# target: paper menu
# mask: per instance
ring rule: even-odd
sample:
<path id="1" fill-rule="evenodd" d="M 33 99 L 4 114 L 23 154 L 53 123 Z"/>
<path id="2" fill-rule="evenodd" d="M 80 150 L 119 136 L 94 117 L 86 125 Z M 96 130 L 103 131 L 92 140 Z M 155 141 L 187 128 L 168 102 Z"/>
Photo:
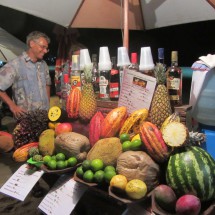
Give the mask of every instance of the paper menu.
<path id="1" fill-rule="evenodd" d="M 127 69 L 124 70 L 123 80 L 120 92 L 120 98 L 119 96 L 118 106 L 126 106 L 129 114 L 136 110 L 140 109 L 145 108 L 149 110 L 153 96 L 155 90 L 156 84 L 156 78 L 143 74 L 142 73 Z"/>
<path id="2" fill-rule="evenodd" d="M 1 188 L 0 191 L 1 192 L 12 197 L 22 201 L 24 201 L 29 192 L 31 191 L 34 186 L 44 173 L 43 171 L 36 171 L 30 168 L 29 168 L 28 164 L 23 164 L 7 181 Z"/>
<path id="3" fill-rule="evenodd" d="M 38 207 L 39 207 L 39 209 L 46 213 L 48 215 L 58 215 L 60 214 L 69 215 L 75 207 L 81 197 L 87 189 L 87 187 L 81 184 L 76 182 L 72 179 L 71 180 L 71 176 L 63 175 L 58 180 L 53 187 L 45 197 L 42 201 Z"/>

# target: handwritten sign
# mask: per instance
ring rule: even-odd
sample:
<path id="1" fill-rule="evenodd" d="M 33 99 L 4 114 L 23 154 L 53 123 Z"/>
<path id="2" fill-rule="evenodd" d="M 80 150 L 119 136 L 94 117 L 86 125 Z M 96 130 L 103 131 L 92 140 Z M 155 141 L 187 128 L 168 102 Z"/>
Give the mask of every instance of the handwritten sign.
<path id="1" fill-rule="evenodd" d="M 129 114 L 136 110 L 140 109 L 145 108 L 149 110 L 153 96 L 156 85 L 156 78 L 143 74 L 142 73 L 133 71 L 134 70 L 125 69 L 124 71 L 123 80 L 121 88 L 119 102 L 118 101 L 118 106 L 126 106 Z"/>
<path id="2" fill-rule="evenodd" d="M 42 201 L 38 207 L 39 207 L 39 209 L 46 213 L 48 215 L 58 215 L 60 214 L 69 215 L 75 207 L 81 197 L 87 189 L 87 187 L 81 184 L 76 182 L 70 177 L 63 175 L 58 180 L 53 187 L 45 197 Z"/>
<path id="3" fill-rule="evenodd" d="M 6 182 L 1 188 L 0 191 L 1 192 L 3 193 L 19 200 L 24 201 L 29 192 L 30 192 L 39 179 L 40 179 L 44 172 L 42 171 L 36 171 L 32 169 L 27 165 L 29 164 L 23 164 Z"/>

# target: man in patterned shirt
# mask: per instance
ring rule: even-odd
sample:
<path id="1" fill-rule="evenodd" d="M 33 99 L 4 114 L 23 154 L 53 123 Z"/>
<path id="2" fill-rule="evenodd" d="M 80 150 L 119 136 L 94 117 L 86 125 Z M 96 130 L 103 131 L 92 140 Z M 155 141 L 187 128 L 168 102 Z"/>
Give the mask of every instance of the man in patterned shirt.
<path id="1" fill-rule="evenodd" d="M 0 70 L 0 99 L 6 103 L 15 117 L 19 117 L 28 111 L 38 109 L 47 110 L 49 109 L 50 89 L 51 81 L 48 67 L 46 63 L 43 59 L 44 55 L 49 51 L 48 46 L 50 40 L 48 36 L 41 32 L 35 31 L 30 33 L 27 37 L 26 42 L 28 47 L 27 51 L 13 60 L 9 62 L 3 67 Z M 10 87 L 12 87 L 12 100 L 5 91 Z"/>

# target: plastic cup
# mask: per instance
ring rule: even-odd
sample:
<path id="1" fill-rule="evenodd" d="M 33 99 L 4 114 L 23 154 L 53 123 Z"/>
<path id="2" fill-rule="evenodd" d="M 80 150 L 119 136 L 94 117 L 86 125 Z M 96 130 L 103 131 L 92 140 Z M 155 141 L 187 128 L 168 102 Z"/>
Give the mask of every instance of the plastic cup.
<path id="1" fill-rule="evenodd" d="M 128 54 L 126 47 L 119 47 L 118 50 L 117 61 L 117 65 L 118 67 L 127 66 L 131 64 Z"/>
<path id="2" fill-rule="evenodd" d="M 142 47 L 141 50 L 140 63 L 139 68 L 141 71 L 146 70 L 152 70 L 154 67 L 153 59 L 152 57 L 151 48 L 149 47 Z"/>
<path id="3" fill-rule="evenodd" d="M 83 70 L 85 66 L 87 66 L 91 65 L 91 61 L 89 53 L 89 50 L 87 49 L 81 49 L 80 52 L 80 69 Z"/>
<path id="4" fill-rule="evenodd" d="M 72 68 L 70 69 L 75 70 L 80 70 L 80 60 L 79 62 L 80 58 L 79 55 L 72 55 Z"/>
<path id="5" fill-rule="evenodd" d="M 111 63 L 110 56 L 109 52 L 108 47 L 100 47 L 99 54 L 99 59 L 98 68 L 100 71 L 105 70 L 111 70 L 112 66 Z"/>

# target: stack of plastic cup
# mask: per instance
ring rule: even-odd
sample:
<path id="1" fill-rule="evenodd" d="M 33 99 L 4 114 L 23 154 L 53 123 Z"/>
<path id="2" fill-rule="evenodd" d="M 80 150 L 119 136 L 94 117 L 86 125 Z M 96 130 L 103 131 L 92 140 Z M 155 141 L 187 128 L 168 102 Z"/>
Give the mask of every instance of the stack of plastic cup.
<path id="1" fill-rule="evenodd" d="M 83 70 L 85 66 L 87 66 L 92 65 L 91 58 L 90 60 L 89 50 L 87 49 L 81 49 L 80 52 L 80 69 Z"/>
<path id="2" fill-rule="evenodd" d="M 142 47 L 141 50 L 140 63 L 139 67 L 140 71 L 149 70 L 150 70 L 154 69 L 154 65 L 152 56 L 151 49 L 150 47 Z"/>
<path id="3" fill-rule="evenodd" d="M 110 56 L 109 52 L 108 47 L 100 47 L 99 54 L 99 58 L 98 69 L 101 71 L 107 70 L 111 70 L 112 66 L 110 58 Z"/>
<path id="4" fill-rule="evenodd" d="M 128 53 L 126 47 L 119 47 L 118 49 L 117 62 L 117 66 L 120 67 L 127 66 L 131 64 L 131 63 L 129 59 Z"/>

